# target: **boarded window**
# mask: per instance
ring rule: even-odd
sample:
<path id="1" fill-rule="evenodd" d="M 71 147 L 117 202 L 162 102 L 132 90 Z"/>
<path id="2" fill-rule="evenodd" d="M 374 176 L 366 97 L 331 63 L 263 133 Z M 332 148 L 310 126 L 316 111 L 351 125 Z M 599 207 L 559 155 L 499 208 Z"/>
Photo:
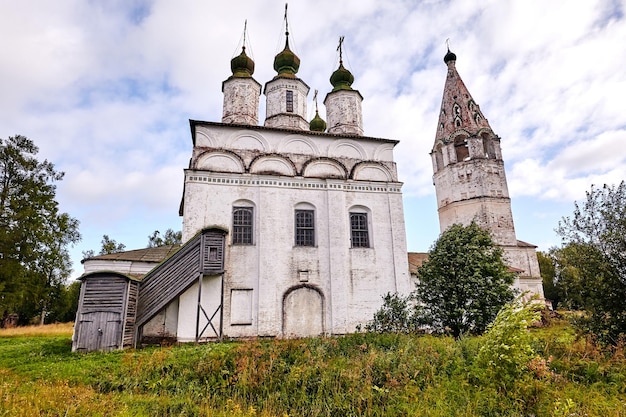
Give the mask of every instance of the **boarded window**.
<path id="1" fill-rule="evenodd" d="M 370 247 L 369 240 L 368 221 L 367 217 L 367 213 L 350 213 L 351 237 L 351 241 L 352 247 Z"/>
<path id="2" fill-rule="evenodd" d="M 314 212 L 313 210 L 295 210 L 295 246 L 314 246 L 315 244 Z"/>
<path id="3" fill-rule="evenodd" d="M 253 207 L 233 207 L 233 244 L 249 245 L 253 244 Z"/>
<path id="4" fill-rule="evenodd" d="M 204 232 L 202 238 L 203 255 L 202 264 L 202 272 L 206 274 L 215 274 L 220 273 L 223 269 L 224 236 L 222 231 L 213 229 Z"/>
<path id="5" fill-rule="evenodd" d="M 253 289 L 231 289 L 231 325 L 247 325 L 252 324 L 253 319 L 252 316 L 252 301 Z"/>

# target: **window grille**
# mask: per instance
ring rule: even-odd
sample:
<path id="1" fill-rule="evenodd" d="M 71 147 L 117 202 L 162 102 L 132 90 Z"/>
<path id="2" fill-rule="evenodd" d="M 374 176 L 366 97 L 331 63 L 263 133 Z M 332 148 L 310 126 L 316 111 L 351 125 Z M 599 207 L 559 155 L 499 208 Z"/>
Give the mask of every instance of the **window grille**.
<path id="1" fill-rule="evenodd" d="M 295 246 L 314 246 L 315 244 L 314 212 L 313 210 L 295 210 Z"/>
<path id="2" fill-rule="evenodd" d="M 293 91 L 289 90 L 287 90 L 286 93 L 286 111 L 288 112 L 292 112 L 294 111 L 293 106 Z"/>
<path id="3" fill-rule="evenodd" d="M 369 240 L 367 213 L 350 213 L 351 235 L 352 247 L 370 247 Z"/>
<path id="4" fill-rule="evenodd" d="M 253 244 L 253 208 L 249 207 L 233 207 L 233 244 L 249 245 Z"/>

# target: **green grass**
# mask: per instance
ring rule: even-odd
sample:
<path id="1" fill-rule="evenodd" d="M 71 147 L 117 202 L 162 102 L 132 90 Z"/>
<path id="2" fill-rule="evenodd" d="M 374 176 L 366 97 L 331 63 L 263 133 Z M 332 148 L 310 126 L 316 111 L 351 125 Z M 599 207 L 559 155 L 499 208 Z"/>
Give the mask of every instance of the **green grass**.
<path id="1" fill-rule="evenodd" d="M 481 343 L 481 338 L 454 339 L 443 337 L 395 335 L 357 334 L 343 337 L 274 341 L 265 340 L 133 350 L 125 352 L 72 354 L 70 337 L 56 335 L 0 336 L 0 416 L 296 416 L 583 416 L 626 417 L 626 362 L 623 348 L 605 349 L 589 340 L 578 338 L 567 324 L 558 323 L 552 327 L 534 330 L 537 337 L 535 348 L 543 360 L 506 391 L 490 383 L 479 384 L 474 361 Z"/>

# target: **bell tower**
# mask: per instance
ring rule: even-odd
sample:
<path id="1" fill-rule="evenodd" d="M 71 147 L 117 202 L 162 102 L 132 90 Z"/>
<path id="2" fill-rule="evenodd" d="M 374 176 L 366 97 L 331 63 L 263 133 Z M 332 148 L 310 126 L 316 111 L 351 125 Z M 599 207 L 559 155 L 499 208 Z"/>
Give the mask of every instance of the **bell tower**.
<path id="1" fill-rule="evenodd" d="M 543 296 L 542 283 L 535 251 L 536 246 L 517 240 L 503 160 L 500 145 L 500 139 L 493 131 L 478 105 L 472 97 L 456 69 L 456 55 L 449 50 L 443 59 L 447 67 L 447 74 L 434 144 L 431 153 L 434 174 L 433 181 L 435 187 L 441 232 L 457 222 L 466 225 L 474 221 L 482 227 L 489 230 L 495 243 L 503 248 L 507 264 L 519 274 L 515 285 L 522 291 L 528 290 Z"/>

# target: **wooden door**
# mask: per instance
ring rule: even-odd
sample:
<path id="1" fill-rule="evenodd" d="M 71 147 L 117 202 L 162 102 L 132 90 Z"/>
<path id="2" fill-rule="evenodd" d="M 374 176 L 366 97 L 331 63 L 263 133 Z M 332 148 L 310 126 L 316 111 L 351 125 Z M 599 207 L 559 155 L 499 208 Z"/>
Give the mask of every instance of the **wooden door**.
<path id="1" fill-rule="evenodd" d="M 79 323 L 77 335 L 77 351 L 107 351 L 121 348 L 122 321 L 120 313 L 114 312 L 96 312 L 82 313 Z"/>

